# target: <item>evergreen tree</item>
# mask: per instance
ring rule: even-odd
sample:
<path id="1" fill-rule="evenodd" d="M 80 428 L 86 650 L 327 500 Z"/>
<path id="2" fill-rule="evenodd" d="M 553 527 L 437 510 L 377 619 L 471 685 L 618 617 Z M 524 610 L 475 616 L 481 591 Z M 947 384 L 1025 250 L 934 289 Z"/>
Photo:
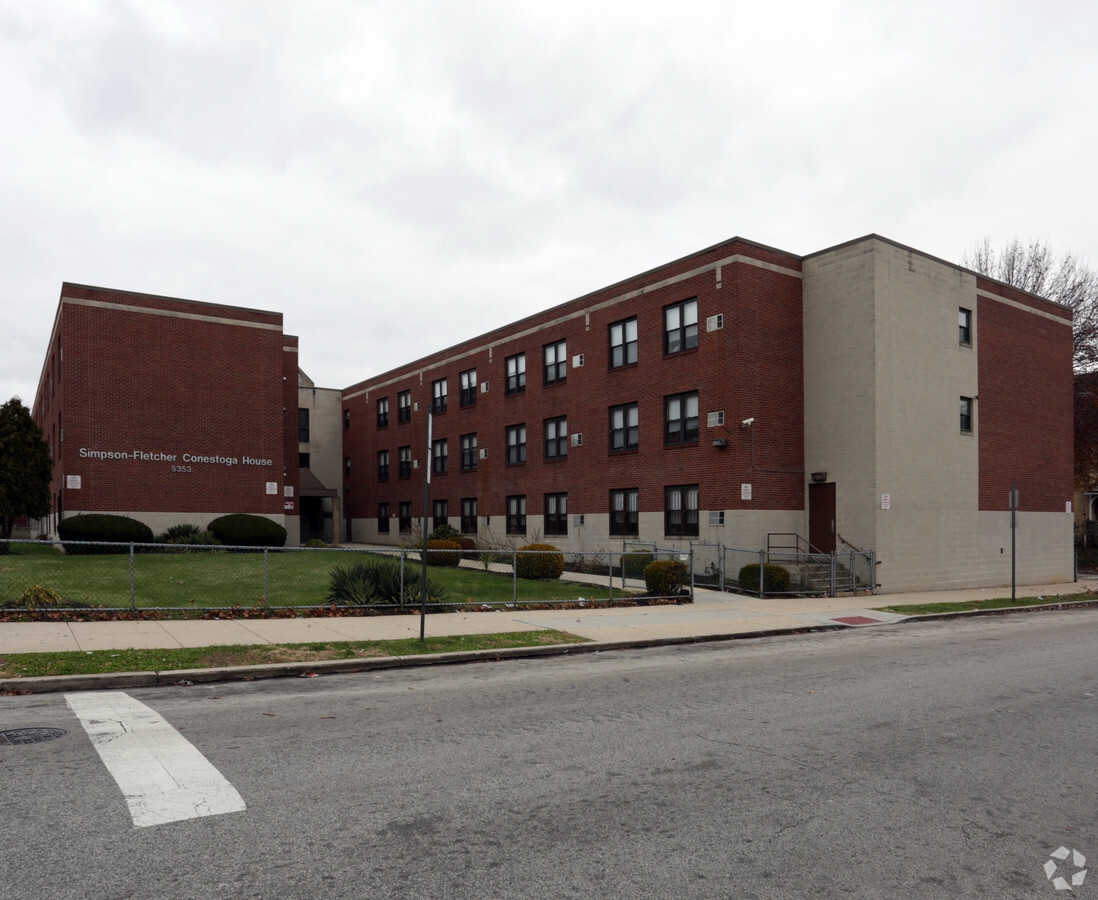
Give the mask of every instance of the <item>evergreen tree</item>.
<path id="1" fill-rule="evenodd" d="M 16 518 L 23 516 L 34 518 L 44 517 L 50 512 L 51 481 L 53 465 L 49 449 L 41 430 L 19 398 L 15 397 L 0 407 L 0 552 L 6 552 Z"/>

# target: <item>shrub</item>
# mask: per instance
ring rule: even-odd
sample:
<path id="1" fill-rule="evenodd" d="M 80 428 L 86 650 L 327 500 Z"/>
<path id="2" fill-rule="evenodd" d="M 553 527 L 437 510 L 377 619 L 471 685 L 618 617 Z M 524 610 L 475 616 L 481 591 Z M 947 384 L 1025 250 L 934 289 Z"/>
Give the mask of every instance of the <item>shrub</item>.
<path id="1" fill-rule="evenodd" d="M 307 548 L 322 548 L 327 547 L 330 545 L 322 539 L 314 538 L 305 542 L 303 546 Z"/>
<path id="2" fill-rule="evenodd" d="M 191 546 L 201 546 L 218 545 L 222 543 L 214 533 L 192 524 L 179 524 L 169 528 L 156 538 L 157 543 L 168 545 L 183 550 Z"/>
<path id="3" fill-rule="evenodd" d="M 765 565 L 764 574 L 765 582 L 763 586 L 764 590 L 779 593 L 788 592 L 791 581 L 789 570 L 781 566 L 769 563 Z M 758 593 L 760 588 L 759 581 L 759 564 L 753 563 L 742 567 L 738 576 L 738 582 L 741 590 L 752 593 Z"/>
<path id="4" fill-rule="evenodd" d="M 375 560 L 346 566 L 334 567 L 329 574 L 329 586 L 326 597 L 329 602 L 341 605 L 358 606 L 381 604 L 410 605 L 419 601 L 421 573 L 413 567 L 405 567 L 403 591 L 401 591 L 400 564 L 385 560 Z M 426 584 L 428 602 L 443 603 L 449 598 L 446 590 L 428 579 Z"/>
<path id="5" fill-rule="evenodd" d="M 434 529 L 428 536 L 428 541 L 458 541 L 461 537 L 460 532 L 448 524 L 442 524 Z"/>
<path id="6" fill-rule="evenodd" d="M 559 578 L 564 570 L 564 555 L 556 547 L 546 544 L 535 543 L 519 548 L 516 569 L 517 576 L 524 579 L 541 580 L 551 580 Z"/>
<path id="7" fill-rule="evenodd" d="M 265 517 L 247 514 L 231 514 L 214 519 L 208 526 L 209 530 L 218 537 L 221 543 L 230 546 L 257 547 L 284 547 L 287 536 L 286 528 Z"/>
<path id="8" fill-rule="evenodd" d="M 48 607 L 62 607 L 66 605 L 62 597 L 56 592 L 48 588 L 39 585 L 35 585 L 26 589 L 17 601 L 10 605 L 23 608 L 34 609 Z"/>
<path id="9" fill-rule="evenodd" d="M 427 545 L 427 564 L 432 566 L 449 567 L 457 567 L 462 557 L 462 550 L 461 545 L 458 541 L 450 540 L 433 540 L 429 539 Z"/>
<path id="10" fill-rule="evenodd" d="M 91 541 L 111 543 L 153 543 L 154 539 L 151 529 L 145 524 L 130 517 L 108 514 L 83 514 L 61 520 L 58 526 L 58 534 L 67 554 L 83 554 L 113 552 L 129 552 L 125 547 L 108 548 L 66 543 L 76 541 Z"/>
<path id="11" fill-rule="evenodd" d="M 623 554 L 621 561 L 624 575 L 631 578 L 639 578 L 644 576 L 644 572 L 646 568 L 653 560 L 653 553 L 636 552 Z"/>
<path id="12" fill-rule="evenodd" d="M 659 597 L 674 596 L 680 594 L 689 579 L 689 570 L 685 563 L 679 560 L 658 560 L 648 564 L 643 571 L 647 592 L 650 596 Z"/>

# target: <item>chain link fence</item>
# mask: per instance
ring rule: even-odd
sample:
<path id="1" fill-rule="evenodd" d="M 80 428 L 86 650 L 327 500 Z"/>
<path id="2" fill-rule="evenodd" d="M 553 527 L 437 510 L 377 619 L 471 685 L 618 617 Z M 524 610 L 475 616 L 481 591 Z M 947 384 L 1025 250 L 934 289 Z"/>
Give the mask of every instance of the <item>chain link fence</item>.
<path id="1" fill-rule="evenodd" d="M 650 545 L 623 545 L 622 550 L 574 551 L 524 551 L 504 546 L 467 550 L 427 549 L 425 568 L 422 549 L 385 547 L 279 548 L 11 540 L 0 558 L 0 612 L 22 609 L 155 611 L 166 610 L 310 609 L 333 605 L 363 607 L 363 611 L 417 609 L 425 593 L 430 609 L 529 604 L 589 604 L 646 600 L 680 601 L 691 597 L 691 555 Z M 661 590 L 647 590 L 644 569 L 657 560 L 680 563 L 674 579 Z"/>
<path id="2" fill-rule="evenodd" d="M 723 548 L 721 579 L 726 589 L 761 597 L 785 595 L 835 595 L 841 593 L 876 593 L 876 561 L 874 552 L 853 551 L 827 554 L 800 553 L 791 550 L 771 551 Z"/>

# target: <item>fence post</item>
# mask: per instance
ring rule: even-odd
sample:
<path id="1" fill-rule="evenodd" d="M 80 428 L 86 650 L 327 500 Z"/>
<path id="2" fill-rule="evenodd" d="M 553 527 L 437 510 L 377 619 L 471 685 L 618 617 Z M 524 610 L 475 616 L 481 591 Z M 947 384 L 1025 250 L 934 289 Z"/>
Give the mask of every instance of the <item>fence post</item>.
<path id="1" fill-rule="evenodd" d="M 876 571 L 876 554 L 875 550 L 871 550 L 869 556 L 869 571 L 871 590 L 871 594 L 876 595 L 877 594 Z"/>
<path id="2" fill-rule="evenodd" d="M 263 602 L 265 606 L 268 601 L 268 585 L 269 581 L 268 558 L 268 548 L 264 546 L 263 559 Z"/>
<path id="3" fill-rule="evenodd" d="M 512 553 L 513 588 L 513 602 L 517 604 L 517 549 L 512 548 Z"/>
<path id="4" fill-rule="evenodd" d="M 406 550 L 402 547 L 400 550 L 400 587 L 399 608 L 402 613 L 405 603 L 405 562 Z"/>
<path id="5" fill-rule="evenodd" d="M 690 550 L 689 564 L 691 576 L 690 579 L 690 602 L 693 603 L 695 599 L 695 580 L 694 551 L 692 546 Z"/>
<path id="6" fill-rule="evenodd" d="M 850 570 L 850 591 L 852 595 L 857 593 L 856 572 L 855 568 L 856 562 L 856 556 L 855 551 L 851 550 L 850 553 L 850 562 L 849 566 Z"/>
<path id="7" fill-rule="evenodd" d="M 135 554 L 133 541 L 131 542 L 129 548 L 130 589 L 131 613 L 135 613 Z"/>
<path id="8" fill-rule="evenodd" d="M 717 557 L 719 572 L 719 588 L 722 593 L 725 589 L 725 549 L 719 541 L 717 547 Z"/>
<path id="9" fill-rule="evenodd" d="M 765 573 L 766 555 L 764 550 L 759 550 L 759 599 L 765 599 Z"/>
<path id="10" fill-rule="evenodd" d="M 829 596 L 834 597 L 836 596 L 836 552 L 832 550 L 830 558 L 830 587 Z"/>

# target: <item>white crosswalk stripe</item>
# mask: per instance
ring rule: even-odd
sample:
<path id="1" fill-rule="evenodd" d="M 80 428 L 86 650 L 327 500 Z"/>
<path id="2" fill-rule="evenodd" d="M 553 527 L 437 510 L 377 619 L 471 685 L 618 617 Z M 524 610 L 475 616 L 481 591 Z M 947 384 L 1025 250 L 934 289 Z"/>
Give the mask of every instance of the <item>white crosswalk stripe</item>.
<path id="1" fill-rule="evenodd" d="M 66 701 L 83 725 L 100 757 L 124 795 L 136 828 L 194 818 L 246 810 L 246 806 L 239 793 L 199 751 L 155 711 L 123 692 L 67 693 Z"/>

